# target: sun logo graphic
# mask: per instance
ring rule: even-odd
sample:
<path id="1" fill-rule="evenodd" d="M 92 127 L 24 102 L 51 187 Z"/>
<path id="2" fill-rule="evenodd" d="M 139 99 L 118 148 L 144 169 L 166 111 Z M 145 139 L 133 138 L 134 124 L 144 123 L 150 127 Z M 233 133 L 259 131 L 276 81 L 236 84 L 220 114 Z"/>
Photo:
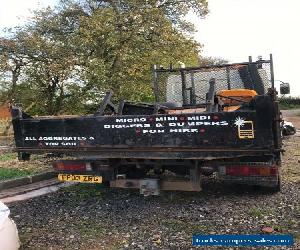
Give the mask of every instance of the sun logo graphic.
<path id="1" fill-rule="evenodd" d="M 237 117 L 234 123 L 235 125 L 238 129 L 238 135 L 240 139 L 253 139 L 254 137 L 253 121 L 246 121 L 245 118 L 239 117 Z"/>
<path id="2" fill-rule="evenodd" d="M 238 127 L 243 127 L 245 123 L 245 119 L 240 117 L 237 117 L 235 120 L 234 124 Z"/>

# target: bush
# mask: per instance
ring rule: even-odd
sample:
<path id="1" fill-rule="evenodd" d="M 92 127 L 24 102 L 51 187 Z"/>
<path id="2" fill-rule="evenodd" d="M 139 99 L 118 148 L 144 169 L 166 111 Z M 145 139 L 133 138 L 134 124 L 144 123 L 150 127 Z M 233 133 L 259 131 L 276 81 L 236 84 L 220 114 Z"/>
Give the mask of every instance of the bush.
<path id="1" fill-rule="evenodd" d="M 300 108 L 300 97 L 282 97 L 280 98 L 279 99 L 279 104 L 281 109 L 295 109 Z"/>

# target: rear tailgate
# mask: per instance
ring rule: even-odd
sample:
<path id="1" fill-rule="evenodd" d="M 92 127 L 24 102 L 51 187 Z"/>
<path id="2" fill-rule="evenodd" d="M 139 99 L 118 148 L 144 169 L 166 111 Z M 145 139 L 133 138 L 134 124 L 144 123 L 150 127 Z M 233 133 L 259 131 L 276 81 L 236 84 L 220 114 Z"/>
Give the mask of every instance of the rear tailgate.
<path id="1" fill-rule="evenodd" d="M 40 151 L 54 152 L 59 151 L 88 153 L 103 152 L 98 157 L 113 158 L 123 157 L 146 158 L 167 158 L 171 157 L 184 158 L 218 157 L 245 154 L 252 154 L 256 152 L 270 152 L 274 147 L 274 143 L 271 119 L 263 119 L 257 115 L 256 111 L 245 111 L 171 115 L 105 116 L 85 116 L 60 119 L 56 118 L 41 119 L 37 118 L 21 118 L 15 117 L 13 120 L 17 150 L 25 152 Z"/>

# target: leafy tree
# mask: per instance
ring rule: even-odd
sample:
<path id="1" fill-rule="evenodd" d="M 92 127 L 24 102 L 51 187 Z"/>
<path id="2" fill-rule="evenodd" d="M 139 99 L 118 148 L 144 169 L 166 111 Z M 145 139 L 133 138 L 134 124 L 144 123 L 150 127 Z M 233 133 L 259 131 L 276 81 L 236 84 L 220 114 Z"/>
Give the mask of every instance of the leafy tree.
<path id="1" fill-rule="evenodd" d="M 12 101 L 16 91 L 18 81 L 21 75 L 23 69 L 27 62 L 26 56 L 23 51 L 22 40 L 20 37 L 15 37 L 14 39 L 0 38 L 0 62 L 1 82 L 0 80 L 1 95 L 0 97 L 2 101 L 6 100 L 7 101 Z"/>
<path id="2" fill-rule="evenodd" d="M 198 56 L 201 46 L 192 39 L 193 26 L 183 18 L 191 10 L 203 17 L 207 14 L 207 2 L 203 0 L 177 1 L 173 0 L 150 0 L 146 1 L 136 0 L 88 0 L 84 1 L 62 0 L 55 9 L 48 8 L 40 11 L 36 11 L 32 21 L 16 31 L 14 36 L 5 42 L 21 49 L 8 51 L 1 61 L 5 62 L 1 72 L 12 72 L 16 63 L 12 64 L 14 58 L 21 58 L 20 70 L 16 73 L 17 81 L 11 80 L 10 90 L 14 98 L 31 108 L 31 112 L 40 114 L 75 113 L 80 113 L 85 111 L 89 105 L 99 103 L 106 90 L 111 89 L 115 92 L 115 100 L 130 99 L 138 101 L 153 101 L 150 68 L 151 64 L 168 64 L 172 62 L 184 61 L 186 65 L 194 65 L 198 63 Z"/>
<path id="3" fill-rule="evenodd" d="M 227 64 L 228 62 L 228 60 L 222 58 L 216 57 L 209 57 L 199 56 L 199 65 L 202 66 L 218 65 L 223 64 Z"/>
<path id="4" fill-rule="evenodd" d="M 117 97 L 121 97 L 138 100 L 149 100 L 153 99 L 150 86 L 150 75 L 149 73 L 151 64 L 169 64 L 170 62 L 185 61 L 187 65 L 197 64 L 197 57 L 200 47 L 190 36 L 191 26 L 183 32 L 183 27 L 187 27 L 186 23 L 183 18 L 192 7 L 200 15 L 206 14 L 206 1 L 142 1 L 134 0 L 132 1 L 86 1 L 81 7 L 88 14 L 81 18 L 81 24 L 77 34 L 79 43 L 77 47 L 85 50 L 89 47 L 88 55 L 82 53 L 86 59 L 88 58 L 84 77 L 92 86 L 99 90 L 106 88 L 112 88 Z"/>

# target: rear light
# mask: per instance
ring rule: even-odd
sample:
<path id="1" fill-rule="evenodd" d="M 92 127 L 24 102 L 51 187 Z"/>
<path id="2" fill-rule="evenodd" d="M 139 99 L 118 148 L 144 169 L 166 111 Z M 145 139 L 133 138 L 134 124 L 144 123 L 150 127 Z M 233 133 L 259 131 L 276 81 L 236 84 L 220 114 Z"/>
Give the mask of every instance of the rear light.
<path id="1" fill-rule="evenodd" d="M 243 165 L 241 166 L 226 166 L 226 175 L 235 176 L 277 176 L 278 174 L 278 167 L 276 166 L 251 166 Z"/>
<path id="2" fill-rule="evenodd" d="M 58 170 L 69 171 L 91 171 L 92 169 L 90 162 L 72 161 L 61 161 L 57 162 L 54 162 L 53 165 L 54 169 Z"/>
<path id="3" fill-rule="evenodd" d="M 273 176 L 277 176 L 278 174 L 278 167 L 274 166 L 276 167 L 271 167 L 270 170 L 270 175 Z"/>

